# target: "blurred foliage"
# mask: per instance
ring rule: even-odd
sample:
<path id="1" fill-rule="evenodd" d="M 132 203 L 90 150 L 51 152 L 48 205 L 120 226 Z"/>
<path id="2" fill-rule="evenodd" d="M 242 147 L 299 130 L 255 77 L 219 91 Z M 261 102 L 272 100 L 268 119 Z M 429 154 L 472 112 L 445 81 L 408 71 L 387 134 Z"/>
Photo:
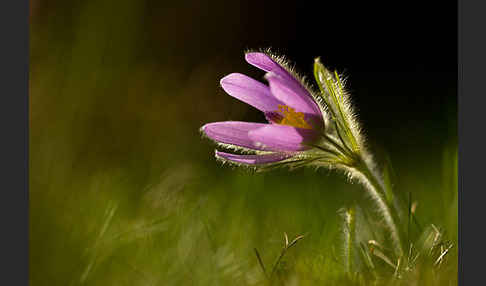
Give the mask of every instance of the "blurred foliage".
<path id="1" fill-rule="evenodd" d="M 244 36 L 241 14 L 225 14 L 223 1 L 195 4 L 194 9 L 182 9 L 186 1 L 31 1 L 30 137 L 30 285 L 228 285 L 262 284 L 265 280 L 253 250 L 258 249 L 265 264 L 271 265 L 283 246 L 283 232 L 293 237 L 303 233 L 307 236 L 287 253 L 280 272 L 285 283 L 341 285 L 343 267 L 334 250 L 339 234 L 339 208 L 364 199 L 360 186 L 347 184 L 343 177 L 327 171 L 307 169 L 289 173 L 284 170 L 265 174 L 253 174 L 220 166 L 213 158 L 213 146 L 201 138 L 198 129 L 203 123 L 224 120 L 263 120 L 255 111 L 226 95 L 218 86 L 219 79 L 227 73 L 236 70 L 257 76 L 241 59 L 240 41 L 232 44 L 233 39 Z M 404 193 L 411 192 L 418 203 L 416 212 L 421 221 L 442 226 L 453 241 L 457 242 L 457 143 L 454 129 L 434 129 L 434 122 L 415 126 L 413 145 L 407 145 L 401 139 L 386 147 L 394 164 L 396 189 Z M 453 263 L 444 273 L 435 276 L 427 272 L 408 285 L 423 285 L 422 280 L 437 285 L 455 285 L 457 279 Z M 203 12 L 212 9 L 227 25 L 223 32 L 216 21 L 209 21 Z M 403 125 L 374 139 L 403 137 Z M 455 124 L 455 105 L 447 116 Z M 220 48 L 214 50 L 211 41 L 218 41 Z M 380 135 L 380 129 L 372 129 L 369 133 Z"/>

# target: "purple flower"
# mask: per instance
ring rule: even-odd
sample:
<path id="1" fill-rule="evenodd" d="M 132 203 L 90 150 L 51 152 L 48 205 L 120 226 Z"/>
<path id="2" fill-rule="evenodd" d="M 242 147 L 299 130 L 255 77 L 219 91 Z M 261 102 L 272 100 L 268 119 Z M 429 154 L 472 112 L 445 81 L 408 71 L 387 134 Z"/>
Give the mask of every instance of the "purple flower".
<path id="1" fill-rule="evenodd" d="M 250 154 L 234 154 L 216 151 L 216 157 L 225 161 L 247 165 L 259 165 L 273 163 L 294 158 L 307 150 L 312 149 L 311 145 L 318 140 L 324 125 L 323 115 L 319 106 L 309 90 L 305 87 L 303 83 L 276 59 L 266 53 L 253 52 L 245 54 L 245 58 L 247 62 L 266 72 L 265 78 L 268 82 L 268 86 L 245 75 L 237 73 L 232 73 L 221 79 L 220 83 L 223 89 L 230 95 L 258 109 L 264 113 L 268 123 L 256 123 L 236 121 L 215 122 L 204 125 L 201 130 L 206 136 L 228 149 L 240 150 Z"/>

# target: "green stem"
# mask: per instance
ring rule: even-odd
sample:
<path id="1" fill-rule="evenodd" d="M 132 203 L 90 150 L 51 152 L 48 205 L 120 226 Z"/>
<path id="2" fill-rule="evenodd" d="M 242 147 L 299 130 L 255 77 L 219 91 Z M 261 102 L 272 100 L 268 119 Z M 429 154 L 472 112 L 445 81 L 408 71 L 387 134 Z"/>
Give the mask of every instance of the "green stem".
<path id="1" fill-rule="evenodd" d="M 324 133 L 325 134 L 323 134 L 326 140 L 343 155 L 348 157 L 352 157 L 353 154 L 349 152 L 340 145 L 335 139 Z"/>
<path id="2" fill-rule="evenodd" d="M 353 251 L 355 240 L 355 211 L 354 206 L 345 211 L 344 215 L 345 225 L 346 230 L 345 231 L 345 245 L 344 245 L 346 264 L 346 269 L 350 278 L 352 278 L 353 270 Z"/>
<path id="3" fill-rule="evenodd" d="M 394 245 L 394 249 L 399 258 L 403 253 L 401 235 L 396 223 L 396 216 L 394 216 L 392 209 L 387 202 L 384 195 L 385 191 L 383 187 L 380 183 L 376 175 L 365 162 L 361 159 L 358 164 L 356 168 L 359 173 L 364 177 L 368 184 L 365 184 L 366 188 L 376 204 L 380 211 L 386 223 L 388 228 Z"/>

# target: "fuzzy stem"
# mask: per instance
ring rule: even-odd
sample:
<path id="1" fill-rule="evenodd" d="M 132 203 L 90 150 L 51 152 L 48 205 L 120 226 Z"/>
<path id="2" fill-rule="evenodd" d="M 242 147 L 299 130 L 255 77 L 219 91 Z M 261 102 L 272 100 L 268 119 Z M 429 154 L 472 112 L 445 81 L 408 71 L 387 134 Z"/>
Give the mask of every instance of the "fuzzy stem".
<path id="1" fill-rule="evenodd" d="M 323 134 L 324 138 L 335 148 L 343 155 L 346 156 L 352 156 L 352 154 L 349 150 L 348 152 L 349 149 L 345 147 L 343 148 L 335 139 L 331 137 L 327 134 Z M 345 148 L 347 149 L 344 149 Z"/>
<path id="2" fill-rule="evenodd" d="M 380 184 L 377 176 L 366 163 L 362 159 L 357 163 L 356 169 L 363 177 L 365 182 L 365 186 L 371 196 L 379 209 L 384 218 L 388 228 L 394 245 L 394 249 L 396 253 L 399 257 L 403 255 L 403 251 L 401 237 L 399 230 L 396 223 L 396 219 L 392 212 L 392 208 L 388 205 L 384 195 L 385 191 L 382 185 Z"/>

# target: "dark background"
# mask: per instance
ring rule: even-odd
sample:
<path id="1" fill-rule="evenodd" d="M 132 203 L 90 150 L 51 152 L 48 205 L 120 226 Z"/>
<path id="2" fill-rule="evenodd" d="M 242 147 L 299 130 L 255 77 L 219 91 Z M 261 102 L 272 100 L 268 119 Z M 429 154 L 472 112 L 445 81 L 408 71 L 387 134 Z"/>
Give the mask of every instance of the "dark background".
<path id="1" fill-rule="evenodd" d="M 103 55 L 102 64 L 116 66 L 128 63 L 118 60 L 129 53 L 133 62 L 147 62 L 157 66 L 178 66 L 181 70 L 181 80 L 187 80 L 191 69 L 216 59 L 225 62 L 232 61 L 233 65 L 221 63 L 220 77 L 231 71 L 248 72 L 255 76 L 262 75 L 246 65 L 242 59 L 242 52 L 249 49 L 271 48 L 276 54 L 284 55 L 293 62 L 301 73 L 312 79 L 312 60 L 319 55 L 326 65 L 347 75 L 360 117 L 368 129 L 385 128 L 401 123 L 412 130 L 420 124 L 437 123 L 432 128 L 444 128 L 445 118 L 440 116 L 452 117 L 456 109 L 457 61 L 457 3 L 453 1 L 409 1 L 401 2 L 379 1 L 281 1 L 138 1 L 136 15 L 125 16 L 136 23 L 136 29 L 120 16 L 119 26 L 106 23 L 107 33 L 112 37 L 104 40 L 108 43 L 100 45 L 105 50 L 121 49 L 119 53 L 111 51 Z M 78 12 L 87 6 L 85 1 L 31 1 L 33 27 L 56 27 L 56 33 L 51 33 L 50 45 L 56 45 L 56 40 L 64 41 L 75 36 L 74 30 L 81 17 Z M 113 4 L 108 1 L 99 1 L 99 12 L 102 17 L 117 13 L 119 6 L 131 6 L 130 1 L 122 1 L 118 4 Z M 133 35 L 134 40 L 130 51 L 119 46 L 124 33 Z M 102 16 L 105 10 L 109 14 Z"/>

